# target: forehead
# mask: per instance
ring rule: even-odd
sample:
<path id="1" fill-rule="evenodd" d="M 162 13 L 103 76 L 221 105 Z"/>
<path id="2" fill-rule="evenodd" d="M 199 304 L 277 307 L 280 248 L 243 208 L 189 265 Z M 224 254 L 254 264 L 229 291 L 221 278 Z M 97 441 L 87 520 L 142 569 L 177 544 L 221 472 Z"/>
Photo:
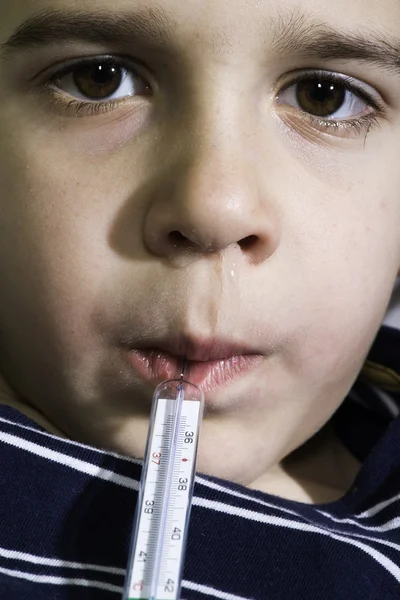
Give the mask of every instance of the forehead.
<path id="1" fill-rule="evenodd" d="M 369 29 L 379 36 L 379 31 L 399 37 L 400 33 L 400 0 L 328 0 L 111 0 L 17 0 L 0 0 L 4 7 L 0 31 L 8 34 L 23 21 L 43 11 L 62 10 L 72 12 L 110 13 L 117 15 L 153 12 L 155 19 L 160 17 L 176 36 L 187 34 L 188 36 L 200 34 L 211 39 L 217 35 L 220 43 L 227 42 L 242 45 L 244 41 L 251 41 L 255 33 L 278 33 L 284 27 L 296 28 L 299 24 L 303 26 L 308 22 L 325 24 L 346 31 L 353 31 Z"/>

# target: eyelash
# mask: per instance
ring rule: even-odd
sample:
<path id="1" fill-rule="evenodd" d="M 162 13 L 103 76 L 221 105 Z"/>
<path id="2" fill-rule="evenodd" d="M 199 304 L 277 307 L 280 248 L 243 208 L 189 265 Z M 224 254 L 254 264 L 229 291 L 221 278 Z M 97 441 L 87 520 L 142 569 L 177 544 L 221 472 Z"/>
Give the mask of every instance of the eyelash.
<path id="1" fill-rule="evenodd" d="M 325 119 L 297 109 L 313 128 L 336 135 L 349 134 L 361 135 L 364 131 L 367 136 L 372 128 L 379 124 L 380 119 L 385 116 L 385 106 L 365 90 L 358 86 L 352 78 L 321 70 L 307 70 L 295 77 L 278 92 L 281 93 L 291 87 L 306 80 L 319 78 L 342 86 L 348 91 L 365 101 L 374 111 L 359 118 L 337 120 L 333 119 Z M 68 112 L 72 111 L 74 117 L 89 116 L 95 116 L 107 113 L 117 108 L 124 100 L 123 98 L 99 101 L 83 101 L 76 99 L 66 100 L 63 91 L 56 88 L 56 83 L 79 68 L 104 64 L 113 65 L 132 72 L 141 77 L 136 65 L 128 60 L 117 56 L 97 56 L 74 62 L 58 71 L 44 84 L 44 91 L 50 95 L 50 101 L 58 107 Z"/>
<path id="2" fill-rule="evenodd" d="M 66 110 L 67 114 L 71 109 L 74 117 L 87 116 L 95 116 L 108 113 L 118 107 L 124 100 L 123 98 L 99 101 L 82 101 L 77 99 L 65 100 L 66 93 L 56 87 L 56 83 L 66 76 L 78 69 L 84 67 L 96 66 L 100 64 L 105 65 L 112 65 L 133 73 L 139 78 L 144 79 L 140 74 L 136 65 L 127 59 L 123 59 L 117 56 L 112 57 L 108 56 L 102 57 L 96 56 L 96 57 L 84 59 L 70 64 L 58 71 L 44 84 L 43 89 L 44 93 L 50 96 L 50 102 L 60 108 Z"/>
<path id="3" fill-rule="evenodd" d="M 322 79 L 326 82 L 329 82 L 341 85 L 348 91 L 367 103 L 374 111 L 361 117 L 350 119 L 345 119 L 335 120 L 334 118 L 328 119 L 316 116 L 306 112 L 297 110 L 301 113 L 303 118 L 307 120 L 311 126 L 334 135 L 350 134 L 360 135 L 365 131 L 366 137 L 375 126 L 379 125 L 380 119 L 385 117 L 386 112 L 384 104 L 370 94 L 360 86 L 359 87 L 351 77 L 320 70 L 311 70 L 302 73 L 294 78 L 285 86 L 280 90 L 278 94 L 303 81 L 308 81 L 314 79 Z"/>

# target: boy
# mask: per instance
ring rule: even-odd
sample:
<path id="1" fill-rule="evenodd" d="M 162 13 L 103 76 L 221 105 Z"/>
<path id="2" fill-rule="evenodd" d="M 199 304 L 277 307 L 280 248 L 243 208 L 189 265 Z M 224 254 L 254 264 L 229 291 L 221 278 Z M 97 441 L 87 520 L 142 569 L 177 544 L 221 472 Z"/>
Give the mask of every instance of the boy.
<path id="1" fill-rule="evenodd" d="M 2 374 L 1 440 L 0 598 L 75 599 L 121 597 L 130 535 L 153 390 L 158 382 L 175 376 L 182 355 L 190 361 L 192 381 L 206 393 L 206 413 L 202 431 L 196 487 L 182 599 L 395 599 L 400 591 L 399 522 L 400 422 L 394 418 L 399 366 L 399 335 L 391 328 L 380 331 L 366 370 L 386 383 L 384 396 L 361 379 L 347 400 L 382 323 L 400 267 L 400 51 L 400 8 L 396 0 L 364 0 L 259 2 L 255 0 L 80 0 L 1 0 L 0 173 L 2 206 L 0 217 L 0 370 Z"/>

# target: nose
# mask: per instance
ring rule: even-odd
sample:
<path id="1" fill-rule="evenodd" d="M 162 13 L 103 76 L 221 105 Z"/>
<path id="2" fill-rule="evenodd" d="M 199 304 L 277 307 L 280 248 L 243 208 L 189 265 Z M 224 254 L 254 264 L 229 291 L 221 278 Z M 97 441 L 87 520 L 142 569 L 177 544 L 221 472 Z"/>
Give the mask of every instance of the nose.
<path id="1" fill-rule="evenodd" d="M 256 166 L 244 158 L 241 148 L 224 147 L 220 145 L 193 149 L 170 166 L 153 189 L 153 199 L 147 212 L 144 227 L 144 242 L 151 253 L 172 261 L 188 251 L 200 255 L 221 252 L 233 245 L 240 248 L 242 256 L 251 264 L 258 264 L 268 259 L 278 249 L 280 238 L 280 226 L 277 208 L 262 187 Z"/>

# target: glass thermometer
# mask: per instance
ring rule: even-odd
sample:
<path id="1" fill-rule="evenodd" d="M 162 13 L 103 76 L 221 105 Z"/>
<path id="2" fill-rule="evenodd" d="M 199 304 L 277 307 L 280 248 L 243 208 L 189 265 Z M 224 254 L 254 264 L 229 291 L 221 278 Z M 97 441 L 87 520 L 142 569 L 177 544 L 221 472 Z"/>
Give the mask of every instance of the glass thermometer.
<path id="1" fill-rule="evenodd" d="M 202 393 L 197 387 L 185 380 L 185 362 L 180 379 L 164 382 L 155 390 L 150 420 L 150 425 L 139 492 L 124 594 L 124 600 L 179 600 L 194 484 L 198 443 L 204 407 L 204 398 Z"/>

